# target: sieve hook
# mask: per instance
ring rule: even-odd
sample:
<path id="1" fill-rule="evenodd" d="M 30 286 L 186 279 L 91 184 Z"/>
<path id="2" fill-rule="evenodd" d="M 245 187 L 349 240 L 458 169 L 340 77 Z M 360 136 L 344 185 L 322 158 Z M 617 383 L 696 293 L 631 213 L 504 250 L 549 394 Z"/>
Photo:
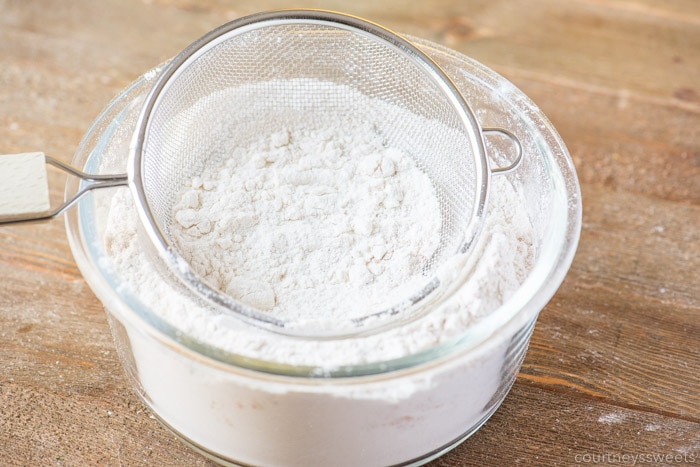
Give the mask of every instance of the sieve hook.
<path id="1" fill-rule="evenodd" d="M 485 136 L 489 134 L 501 134 L 510 140 L 515 145 L 516 157 L 508 166 L 502 167 L 492 168 L 491 173 L 495 175 L 500 175 L 509 173 L 518 168 L 522 161 L 523 155 L 523 148 L 521 143 L 517 137 L 509 130 L 498 127 L 488 127 L 482 128 L 482 132 Z"/>
<path id="2" fill-rule="evenodd" d="M 72 206 L 85 194 L 94 189 L 128 185 L 127 174 L 100 175 L 96 174 L 88 174 L 56 159 L 39 152 L 29 153 L 0 156 L 0 225 L 23 223 L 49 220 L 61 214 Z M 54 209 L 50 207 L 46 165 L 51 165 L 70 175 L 75 176 L 87 183 L 69 199 Z"/>

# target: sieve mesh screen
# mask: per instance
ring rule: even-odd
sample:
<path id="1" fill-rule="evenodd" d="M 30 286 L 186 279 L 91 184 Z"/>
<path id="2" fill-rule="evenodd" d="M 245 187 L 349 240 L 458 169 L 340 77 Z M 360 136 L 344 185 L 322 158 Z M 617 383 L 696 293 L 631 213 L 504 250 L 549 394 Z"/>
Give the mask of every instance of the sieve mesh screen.
<path id="1" fill-rule="evenodd" d="M 146 118 L 141 151 L 138 156 L 142 195 L 149 221 L 162 237 L 162 247 L 177 251 L 171 232 L 174 206 L 183 190 L 211 158 L 234 153 L 233 149 L 220 146 L 232 141 L 245 145 L 260 137 L 258 129 L 269 125 L 270 118 L 280 123 L 280 127 L 293 126 L 295 113 L 312 111 L 321 126 L 328 116 L 350 115 L 374 122 L 388 145 L 398 148 L 413 158 L 416 164 L 430 178 L 439 201 L 442 221 L 439 247 L 422 268 L 427 278 L 441 264 L 462 247 L 481 212 L 484 200 L 483 149 L 475 143 L 481 140 L 472 115 L 465 121 L 464 109 L 455 104 L 455 96 L 446 91 L 444 84 L 430 72 L 435 63 L 426 63 L 402 46 L 401 40 L 394 44 L 366 29 L 331 22 L 327 17 L 317 20 L 307 18 L 294 19 L 287 16 L 281 19 L 274 18 L 251 22 L 217 34 L 187 53 L 162 85 Z M 370 100 L 355 99 L 358 92 Z M 389 108 L 406 110 L 402 112 L 387 112 Z"/>

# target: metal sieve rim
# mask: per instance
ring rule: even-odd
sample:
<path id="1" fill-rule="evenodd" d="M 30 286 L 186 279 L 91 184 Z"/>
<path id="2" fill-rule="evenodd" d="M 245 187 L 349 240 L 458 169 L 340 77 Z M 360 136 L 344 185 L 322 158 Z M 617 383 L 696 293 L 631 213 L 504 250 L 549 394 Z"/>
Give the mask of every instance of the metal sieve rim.
<path id="1" fill-rule="evenodd" d="M 166 237 L 151 209 L 145 191 L 143 176 L 144 166 L 144 146 L 153 114 L 157 109 L 161 97 L 169 87 L 188 66 L 213 47 L 229 38 L 263 25 L 311 24 L 329 26 L 364 35 L 380 41 L 406 56 L 431 79 L 441 90 L 459 116 L 465 128 L 473 154 L 475 167 L 474 173 L 476 200 L 458 253 L 466 251 L 479 233 L 485 212 L 490 174 L 482 131 L 474 113 L 452 80 L 436 62 L 406 38 L 376 23 L 354 16 L 327 10 L 303 9 L 269 11 L 246 16 L 225 24 L 209 32 L 191 44 L 170 61 L 146 97 L 136 124 L 136 129 L 129 152 L 128 173 L 129 184 L 143 230 L 160 258 L 164 260 L 171 272 L 201 299 L 232 312 L 249 323 L 280 334 L 304 338 L 342 338 L 353 335 L 377 332 L 395 324 L 397 320 L 374 320 L 378 326 L 359 326 L 369 318 L 400 315 L 395 307 L 351 321 L 351 329 L 342 328 L 340 333 L 314 332 L 310 334 L 307 330 L 296 330 L 284 321 L 261 312 L 208 285 L 190 266 Z M 410 306 L 417 304 L 439 285 L 439 279 L 435 276 L 425 288 L 410 298 Z"/>

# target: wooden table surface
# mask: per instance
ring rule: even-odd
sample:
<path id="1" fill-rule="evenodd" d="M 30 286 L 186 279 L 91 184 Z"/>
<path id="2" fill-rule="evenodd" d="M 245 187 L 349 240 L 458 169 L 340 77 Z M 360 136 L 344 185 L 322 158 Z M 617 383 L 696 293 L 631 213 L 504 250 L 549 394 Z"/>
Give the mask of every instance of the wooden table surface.
<path id="1" fill-rule="evenodd" d="M 443 0 L 420 2 L 356 0 L 352 2 L 310 0 L 304 6 L 343 10 L 462 51 L 502 74 L 529 95 L 549 117 L 569 147 L 581 181 L 584 205 L 581 243 L 567 279 L 540 316 L 523 368 L 509 396 L 491 420 L 475 435 L 431 466 L 483 465 L 637 464 L 654 460 L 665 464 L 700 463 L 700 3 L 696 0 L 520 0 Z M 102 307 L 83 280 L 72 258 L 61 219 L 39 225 L 0 228 L 0 465 L 210 465 L 207 460 L 185 447 L 154 419 L 129 388 L 118 360 Z M 176 53 L 193 40 L 223 22 L 258 10 L 294 6 L 284 1 L 168 0 L 61 1 L 0 0 L 0 154 L 40 150 L 69 162 L 83 134 L 108 101 L 139 75 Z M 50 173 L 52 202 L 62 200 L 63 176 Z"/>

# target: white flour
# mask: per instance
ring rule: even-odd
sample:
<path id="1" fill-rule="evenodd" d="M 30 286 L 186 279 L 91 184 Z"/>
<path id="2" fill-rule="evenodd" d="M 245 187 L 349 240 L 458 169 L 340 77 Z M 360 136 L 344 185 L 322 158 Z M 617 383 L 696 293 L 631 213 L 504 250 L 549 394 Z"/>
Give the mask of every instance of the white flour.
<path id="1" fill-rule="evenodd" d="M 419 289 L 426 281 L 421 269 L 439 245 L 440 209 L 430 180 L 402 150 L 387 146 L 373 125 L 354 119 L 329 118 L 322 128 L 317 128 L 301 114 L 294 128 L 268 133 L 246 147 L 238 147 L 230 154 L 214 154 L 202 173 L 183 194 L 174 211 L 176 222 L 171 229 L 180 251 L 196 272 L 216 288 L 243 302 L 287 321 L 310 320 L 322 316 L 324 320 L 349 319 L 385 309 Z"/>
<path id="2" fill-rule="evenodd" d="M 174 324 L 194 338 L 245 356 L 290 364 L 317 366 L 322 368 L 373 362 L 396 358 L 430 348 L 457 336 L 481 317 L 498 307 L 518 286 L 526 276 L 532 257 L 531 243 L 532 229 L 523 207 L 524 201 L 505 178 L 493 179 L 493 193 L 490 204 L 490 214 L 485 224 L 482 239 L 471 254 L 481 258 L 471 271 L 467 282 L 445 306 L 420 319 L 389 331 L 361 338 L 326 341 L 299 340 L 269 333 L 242 323 L 235 318 L 202 308 L 161 278 L 150 262 L 150 258 L 138 245 L 138 221 L 130 194 L 127 190 L 119 190 L 113 195 L 105 237 L 107 250 L 116 271 L 127 282 L 122 285 L 135 291 L 142 302 L 165 320 Z"/>
<path id="3" fill-rule="evenodd" d="M 174 212 L 174 238 L 191 266 L 214 286 L 280 319 L 302 322 L 315 319 L 333 321 L 366 315 L 368 308 L 377 311 L 416 290 L 425 280 L 420 271 L 437 246 L 441 219 L 436 197 L 427 176 L 400 150 L 383 140 L 375 128 L 384 121 L 364 122 L 343 117 L 305 118 L 304 109 L 294 109 L 296 125 L 281 128 L 273 119 L 258 119 L 263 131 L 258 132 L 245 114 L 240 120 L 251 126 L 250 136 L 232 152 L 221 151 L 222 143 L 211 146 L 214 158 L 183 192 Z M 245 323 L 232 315 L 204 307 L 162 278 L 139 244 L 138 220 L 129 191 L 117 191 L 112 198 L 104 234 L 106 249 L 118 274 L 146 307 L 193 339 L 238 355 L 266 361 L 315 367 L 322 373 L 340 366 L 382 362 L 425 351 L 462 334 L 470 326 L 502 304 L 521 284 L 531 266 L 533 233 L 523 197 L 505 176 L 491 179 L 489 211 L 478 241 L 471 249 L 458 272 L 464 284 L 425 316 L 374 334 L 346 339 L 319 340 L 285 337 Z M 413 151 L 430 150 L 417 144 L 408 145 Z"/>

